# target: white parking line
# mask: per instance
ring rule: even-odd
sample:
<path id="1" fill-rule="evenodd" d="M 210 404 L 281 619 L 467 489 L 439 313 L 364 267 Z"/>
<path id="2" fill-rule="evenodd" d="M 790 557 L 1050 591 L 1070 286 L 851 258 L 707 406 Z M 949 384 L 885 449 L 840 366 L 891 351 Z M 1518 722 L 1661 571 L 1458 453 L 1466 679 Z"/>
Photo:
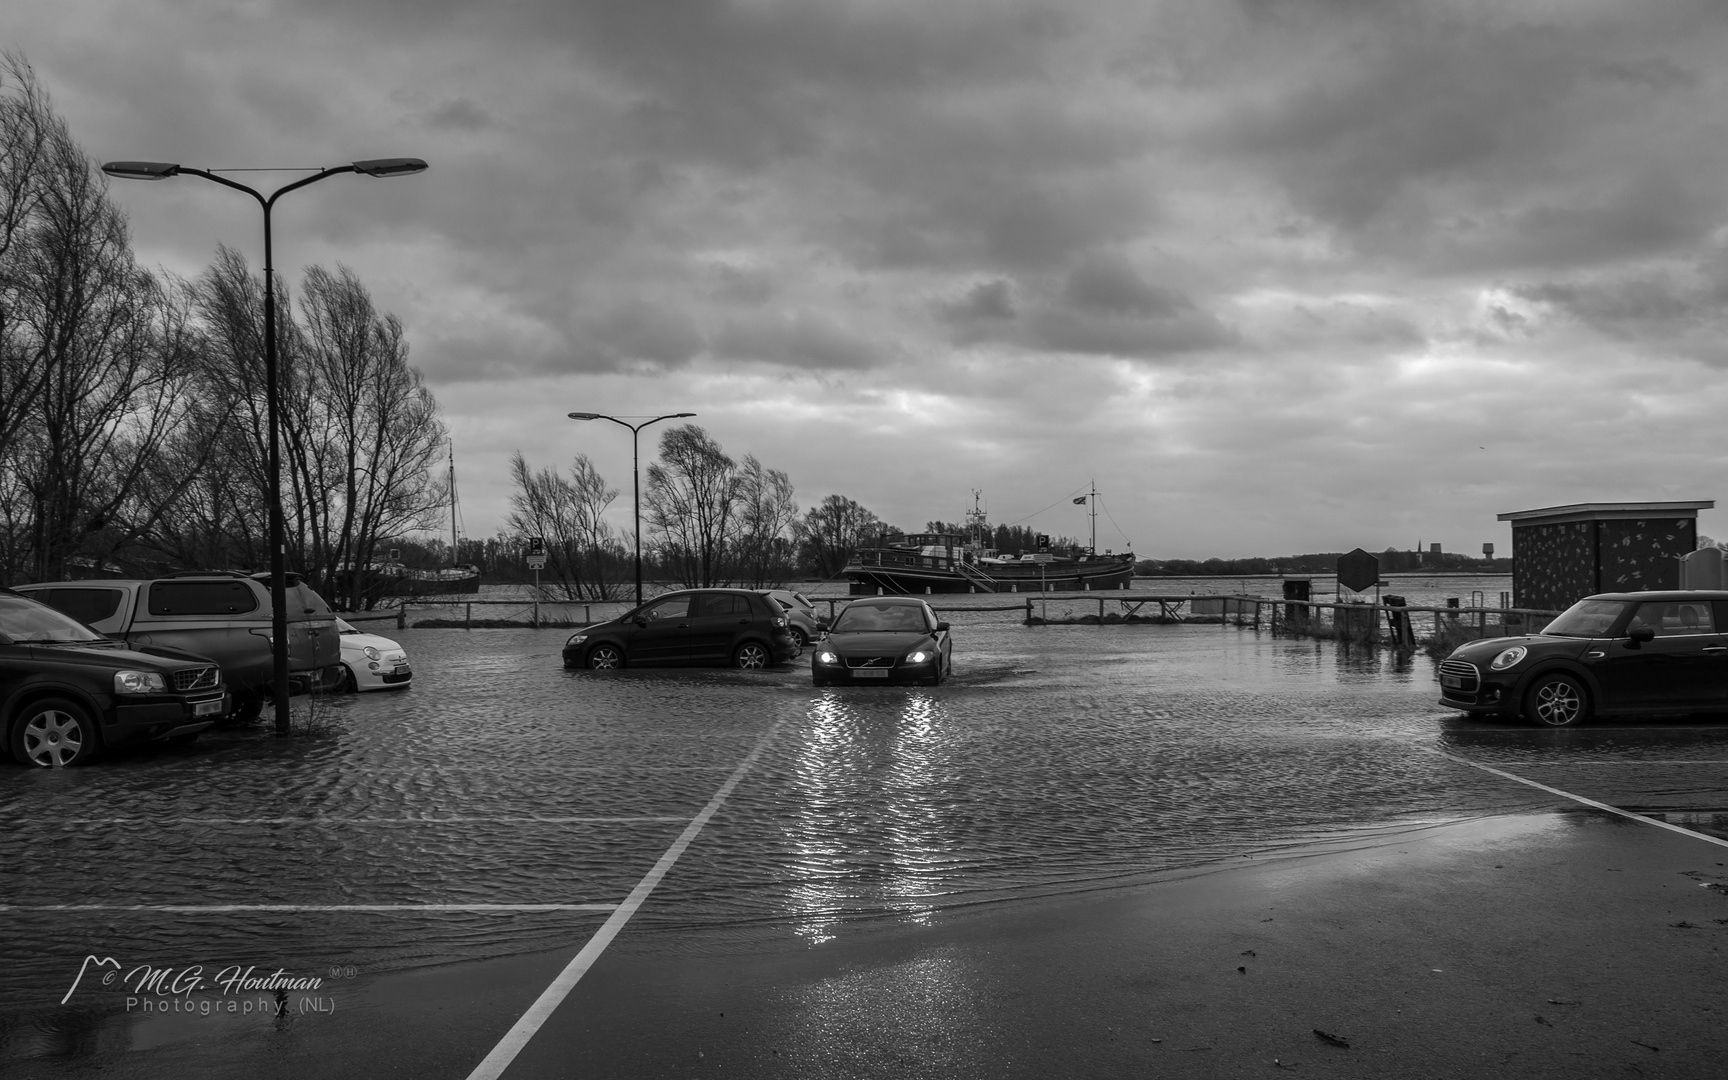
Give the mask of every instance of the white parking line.
<path id="1" fill-rule="evenodd" d="M 1728 848 L 1728 841 L 1639 814 L 1540 783 L 1492 766 L 1435 749 L 1435 753 L 1450 760 L 1571 800 L 1580 804 L 1612 813 L 1634 821 L 1664 829 L 1691 838 Z"/>
<path id="2" fill-rule="evenodd" d="M 271 824 L 320 825 L 466 824 L 478 823 L 525 824 L 609 824 L 632 823 L 678 823 L 690 820 L 687 815 L 587 817 L 518 816 L 499 817 L 423 817 L 355 818 L 299 816 L 249 818 L 151 817 L 24 819 L 0 818 L 0 825 L 28 825 L 34 829 L 49 825 L 120 825 L 143 824 L 170 825 L 238 825 Z"/>
<path id="3" fill-rule="evenodd" d="M 147 911 L 177 913 L 246 912 L 495 912 L 578 911 L 615 911 L 619 905 L 613 904 L 363 904 L 341 905 L 289 904 L 176 905 L 172 904 L 145 905 L 128 904 L 51 904 L 47 905 L 0 905 L 0 911 Z"/>
<path id="4" fill-rule="evenodd" d="M 468 1080 L 496 1080 L 556 1009 L 652 892 L 744 777 L 777 733 L 784 721 L 776 721 L 709 801 L 606 921 L 477 1067 L 469 1075 Z"/>

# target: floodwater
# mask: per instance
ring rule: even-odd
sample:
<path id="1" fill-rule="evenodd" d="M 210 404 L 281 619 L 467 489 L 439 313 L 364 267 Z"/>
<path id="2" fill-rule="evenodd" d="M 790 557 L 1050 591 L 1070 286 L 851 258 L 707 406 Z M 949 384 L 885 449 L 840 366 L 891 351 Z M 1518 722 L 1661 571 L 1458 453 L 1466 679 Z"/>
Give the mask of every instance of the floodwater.
<path id="1" fill-rule="evenodd" d="M 1728 758 L 1721 724 L 1546 731 L 1461 719 L 1435 705 L 1434 660 L 1222 626 L 1021 626 L 1005 617 L 955 614 L 955 678 L 938 688 L 811 688 L 807 658 L 773 671 L 685 670 L 565 671 L 558 656 L 565 630 L 383 630 L 405 644 L 417 674 L 408 691 L 295 702 L 320 735 L 274 739 L 269 724 L 208 734 L 193 745 L 116 754 L 90 767 L 61 771 L 0 770 L 2 903 L 9 906 L 8 964 L 0 967 L 0 1060 L 72 1053 L 107 1021 L 59 1004 L 86 955 L 139 963 L 375 972 L 566 946 L 587 937 L 606 915 L 571 905 L 617 905 L 731 777 L 737 785 L 630 925 L 631 934 L 672 953 L 735 948 L 769 932 L 821 943 L 855 920 L 922 920 L 943 909 L 1123 886 L 1169 870 L 1325 841 L 1345 843 L 1422 823 L 1553 807 L 1553 796 L 1449 761 L 1435 750 L 1538 768 L 1642 755 L 1654 765 L 1636 781 L 1673 804 L 1719 798 L 1722 776 L 1693 781 L 1684 763 Z M 423 905 L 562 905 L 557 910 L 426 910 Z"/>

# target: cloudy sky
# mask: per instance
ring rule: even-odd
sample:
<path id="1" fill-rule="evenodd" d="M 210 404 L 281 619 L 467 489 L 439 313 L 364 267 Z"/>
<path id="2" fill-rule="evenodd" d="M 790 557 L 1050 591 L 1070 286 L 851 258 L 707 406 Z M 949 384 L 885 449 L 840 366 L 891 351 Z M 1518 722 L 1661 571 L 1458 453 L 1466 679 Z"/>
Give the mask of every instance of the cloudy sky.
<path id="1" fill-rule="evenodd" d="M 285 197 L 276 212 L 276 265 L 293 284 L 307 264 L 348 264 L 407 326 L 413 360 L 433 386 L 453 434 L 466 535 L 491 535 L 508 513 L 510 454 L 553 466 L 585 452 L 621 491 L 616 521 L 629 525 L 630 436 L 619 427 L 564 419 L 569 410 L 645 415 L 688 410 L 730 452 L 788 471 L 805 506 L 839 491 L 901 527 L 960 517 L 980 488 L 993 520 L 1084 536 L 1084 513 L 1068 501 L 1095 479 L 1102 498 L 1098 544 L 1158 558 L 1275 554 L 1443 542 L 1448 550 L 1510 549 L 1500 512 L 1582 501 L 1720 499 L 1700 529 L 1728 536 L 1728 8 L 1708 0 L 1059 0 L 736 0 L 6 0 L 0 36 L 28 60 L 92 158 L 169 160 L 209 168 L 330 165 L 369 157 L 422 156 L 432 169 L 402 180 L 342 176 Z M 261 263 L 258 209 L 245 197 L 190 179 L 113 185 L 144 263 L 196 275 L 224 242 Z"/>

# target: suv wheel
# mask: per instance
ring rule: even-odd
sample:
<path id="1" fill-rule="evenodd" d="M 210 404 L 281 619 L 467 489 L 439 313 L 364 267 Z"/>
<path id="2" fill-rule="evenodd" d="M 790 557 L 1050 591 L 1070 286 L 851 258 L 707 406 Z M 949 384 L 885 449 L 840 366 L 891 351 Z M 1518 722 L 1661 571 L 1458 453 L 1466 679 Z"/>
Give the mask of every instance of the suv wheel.
<path id="1" fill-rule="evenodd" d="M 47 698 L 27 706 L 13 730 L 13 756 L 29 767 L 64 767 L 83 763 L 94 757 L 98 750 L 96 728 L 80 705 L 66 699 Z"/>
<path id="2" fill-rule="evenodd" d="M 734 666 L 740 669 L 751 670 L 763 669 L 767 666 L 771 658 L 767 648 L 756 642 L 746 642 L 738 647 L 734 654 L 733 661 Z"/>

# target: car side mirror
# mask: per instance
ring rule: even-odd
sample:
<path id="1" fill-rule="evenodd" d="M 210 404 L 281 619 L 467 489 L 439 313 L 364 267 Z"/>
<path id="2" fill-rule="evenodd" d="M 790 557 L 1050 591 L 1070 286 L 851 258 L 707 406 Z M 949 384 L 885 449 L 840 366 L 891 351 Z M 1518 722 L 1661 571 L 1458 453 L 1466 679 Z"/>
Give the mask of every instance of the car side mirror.
<path id="1" fill-rule="evenodd" d="M 936 625 L 936 631 L 941 632 L 948 631 L 950 628 L 950 624 L 945 621 L 938 621 Z"/>
<path id="2" fill-rule="evenodd" d="M 646 627 L 648 624 L 648 620 L 643 617 L 639 616 L 633 619 L 634 624 L 640 627 Z"/>
<path id="3" fill-rule="evenodd" d="M 1629 639 L 1634 647 L 1654 640 L 1656 636 L 1654 629 L 1648 626 L 1639 626 L 1629 631 Z"/>

